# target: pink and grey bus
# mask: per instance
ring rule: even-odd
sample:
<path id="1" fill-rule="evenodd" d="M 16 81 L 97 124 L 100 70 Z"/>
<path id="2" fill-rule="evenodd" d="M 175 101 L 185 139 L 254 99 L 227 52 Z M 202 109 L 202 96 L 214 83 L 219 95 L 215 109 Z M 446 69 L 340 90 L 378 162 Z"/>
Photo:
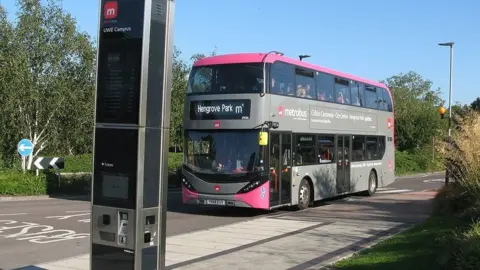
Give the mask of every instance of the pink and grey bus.
<path id="1" fill-rule="evenodd" d="M 315 201 L 353 193 L 362 193 L 372 196 L 378 188 L 394 182 L 394 114 L 391 94 L 387 85 L 286 57 L 277 52 L 265 53 L 248 53 L 221 55 L 203 58 L 195 62 L 190 73 L 185 102 L 184 119 L 184 158 L 182 186 L 183 203 L 194 204 L 272 209 L 285 206 L 296 206 L 300 209 L 308 208 Z"/>

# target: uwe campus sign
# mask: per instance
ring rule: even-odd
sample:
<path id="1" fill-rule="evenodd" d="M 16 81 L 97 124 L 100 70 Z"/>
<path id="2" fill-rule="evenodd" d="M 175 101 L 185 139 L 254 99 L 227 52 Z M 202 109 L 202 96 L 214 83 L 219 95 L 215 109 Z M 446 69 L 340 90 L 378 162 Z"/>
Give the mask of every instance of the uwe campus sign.
<path id="1" fill-rule="evenodd" d="M 190 120 L 224 120 L 229 119 L 246 120 L 250 119 L 251 100 L 247 99 L 240 99 L 236 100 L 210 100 L 192 101 L 190 104 Z"/>

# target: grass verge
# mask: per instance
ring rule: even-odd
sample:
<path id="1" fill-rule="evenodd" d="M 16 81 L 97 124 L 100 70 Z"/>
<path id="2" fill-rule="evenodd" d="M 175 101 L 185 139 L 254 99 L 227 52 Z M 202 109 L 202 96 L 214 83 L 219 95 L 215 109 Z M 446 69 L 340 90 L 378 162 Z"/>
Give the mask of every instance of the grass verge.
<path id="1" fill-rule="evenodd" d="M 437 149 L 445 158 L 447 173 L 455 181 L 440 191 L 435 198 L 433 208 L 433 216 L 423 223 L 380 243 L 350 258 L 337 262 L 332 268 L 341 270 L 386 269 L 390 270 L 403 269 L 411 269 L 422 270 L 427 269 L 476 270 L 480 269 L 480 139 L 480 112 L 471 111 L 460 119 L 450 142 L 440 142 Z M 425 167 L 429 162 L 425 161 L 423 166 L 416 164 L 412 157 L 402 153 L 397 153 L 397 162 L 403 163 L 405 168 Z"/>
<path id="2" fill-rule="evenodd" d="M 377 244 L 370 248 L 366 249 L 351 257 L 337 262 L 332 268 L 342 270 L 365 270 L 369 269 L 384 270 L 401 270 L 410 269 L 421 270 L 444 269 L 441 254 L 445 253 L 444 237 L 449 235 L 455 229 L 463 232 L 468 228 L 468 224 L 464 220 L 439 216 L 432 216 L 424 222 L 390 238 Z"/>

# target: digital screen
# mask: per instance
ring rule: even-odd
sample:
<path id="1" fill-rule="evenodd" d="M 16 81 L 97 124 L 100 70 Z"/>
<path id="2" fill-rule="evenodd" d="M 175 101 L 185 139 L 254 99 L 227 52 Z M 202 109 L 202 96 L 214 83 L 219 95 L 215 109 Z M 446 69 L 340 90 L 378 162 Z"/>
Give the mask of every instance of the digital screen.
<path id="1" fill-rule="evenodd" d="M 103 0 L 100 25 L 98 70 L 97 83 L 97 105 L 96 111 L 97 122 L 102 123 L 112 123 L 137 124 L 139 113 L 140 81 L 141 76 L 143 35 L 144 1 L 132 0 L 119 0 L 115 1 L 107 0 Z"/>
<path id="2" fill-rule="evenodd" d="M 136 197 L 138 142 L 138 129 L 134 128 L 128 129 L 108 128 L 99 127 L 95 128 L 94 148 L 93 189 L 93 204 L 98 205 L 120 208 L 136 209 Z"/>
<path id="3" fill-rule="evenodd" d="M 251 101 L 248 99 L 240 99 L 236 100 L 212 100 L 192 101 L 190 104 L 190 120 L 205 120 L 246 119 L 250 119 L 250 113 Z"/>
<path id="4" fill-rule="evenodd" d="M 109 174 L 104 173 L 102 181 L 102 196 L 110 198 L 121 199 L 128 200 L 129 191 L 129 177 L 121 175 Z"/>

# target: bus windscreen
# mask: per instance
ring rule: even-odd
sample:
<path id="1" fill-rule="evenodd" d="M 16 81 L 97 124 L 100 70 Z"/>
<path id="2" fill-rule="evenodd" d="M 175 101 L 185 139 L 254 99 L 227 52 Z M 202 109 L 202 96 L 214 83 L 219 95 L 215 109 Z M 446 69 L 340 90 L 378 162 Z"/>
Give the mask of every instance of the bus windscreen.
<path id="1" fill-rule="evenodd" d="M 195 173 L 208 174 L 242 174 L 259 171 L 263 165 L 263 161 L 261 158 L 261 146 L 258 145 L 258 132 L 254 131 L 186 131 L 186 137 L 185 162 L 187 167 Z"/>
<path id="2" fill-rule="evenodd" d="M 224 64 L 218 65 L 193 67 L 190 76 L 187 92 L 188 95 L 203 94 L 253 93 L 261 93 L 263 88 L 263 63 L 242 63 L 240 64 Z"/>

